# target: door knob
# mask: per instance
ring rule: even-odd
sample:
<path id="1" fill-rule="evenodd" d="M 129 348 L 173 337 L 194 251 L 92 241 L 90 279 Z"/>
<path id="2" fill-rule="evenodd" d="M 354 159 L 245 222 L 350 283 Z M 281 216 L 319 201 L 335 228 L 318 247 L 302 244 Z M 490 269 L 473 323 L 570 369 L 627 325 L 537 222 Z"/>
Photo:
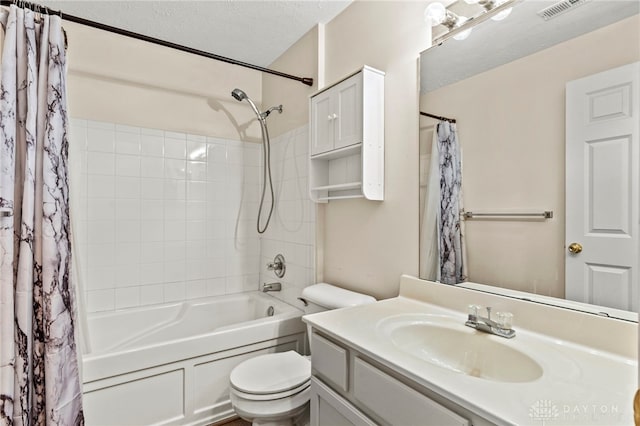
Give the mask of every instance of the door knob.
<path id="1" fill-rule="evenodd" d="M 583 248 L 581 244 L 577 243 L 573 242 L 575 243 L 571 243 L 568 247 L 568 251 L 573 254 L 577 254 L 581 252 Z"/>

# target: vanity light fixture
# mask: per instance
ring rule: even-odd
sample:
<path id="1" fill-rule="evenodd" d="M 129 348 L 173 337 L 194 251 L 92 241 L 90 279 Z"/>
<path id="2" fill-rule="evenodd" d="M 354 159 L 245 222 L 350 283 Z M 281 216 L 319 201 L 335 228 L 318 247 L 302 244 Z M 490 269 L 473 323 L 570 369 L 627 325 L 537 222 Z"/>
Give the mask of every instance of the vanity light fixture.
<path id="1" fill-rule="evenodd" d="M 478 4 L 484 8 L 487 13 L 494 9 L 506 2 L 508 0 L 463 0 L 468 4 Z M 509 16 L 512 10 L 512 6 L 508 8 L 504 9 L 492 16 L 491 19 L 496 21 L 500 21 L 504 19 Z"/>
<path id="2" fill-rule="evenodd" d="M 443 25 L 449 29 L 446 33 L 433 39 L 432 42 L 434 45 L 439 44 L 451 37 L 458 40 L 462 40 L 468 37 L 471 31 L 474 26 L 489 19 L 499 21 L 508 17 L 512 10 L 512 4 L 519 0 L 463 0 L 470 5 L 476 4 L 482 7 L 481 12 L 476 16 L 469 18 L 459 15 L 448 9 L 440 2 L 433 2 L 428 5 L 424 13 L 424 18 L 427 23 L 432 26 Z"/>
<path id="3" fill-rule="evenodd" d="M 451 31 L 461 26 L 467 22 L 469 18 L 455 14 L 455 13 L 447 9 L 442 3 L 436 2 L 431 2 L 425 10 L 424 15 L 425 22 L 433 26 L 442 25 L 446 27 Z M 467 38 L 473 29 L 469 28 L 470 29 L 457 33 L 453 38 L 457 40 L 463 40 Z"/>

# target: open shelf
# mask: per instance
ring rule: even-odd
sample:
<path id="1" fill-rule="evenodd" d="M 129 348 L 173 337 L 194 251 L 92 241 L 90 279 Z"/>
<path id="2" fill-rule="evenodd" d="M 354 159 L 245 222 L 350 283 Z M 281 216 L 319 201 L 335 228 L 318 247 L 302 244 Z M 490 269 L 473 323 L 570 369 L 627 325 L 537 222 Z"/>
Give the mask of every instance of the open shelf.
<path id="1" fill-rule="evenodd" d="M 364 198 L 364 194 L 359 194 L 357 195 L 334 196 L 331 196 L 318 198 L 318 201 L 322 201 L 321 202 L 333 200 L 347 199 Z"/>
<path id="2" fill-rule="evenodd" d="M 339 191 L 344 190 L 362 188 L 362 182 L 348 182 L 350 183 L 345 183 L 329 185 L 311 188 L 312 191 Z"/>
<path id="3" fill-rule="evenodd" d="M 333 159 L 351 155 L 356 153 L 360 151 L 362 146 L 361 142 L 356 144 L 337 149 L 313 155 L 310 158 L 313 160 L 331 160 Z"/>

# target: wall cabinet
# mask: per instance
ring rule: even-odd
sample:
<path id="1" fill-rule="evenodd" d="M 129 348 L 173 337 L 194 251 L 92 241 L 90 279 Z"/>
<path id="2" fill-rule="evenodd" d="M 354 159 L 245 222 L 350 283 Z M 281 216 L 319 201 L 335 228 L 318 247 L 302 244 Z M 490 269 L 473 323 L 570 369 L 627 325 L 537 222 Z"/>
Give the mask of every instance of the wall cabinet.
<path id="1" fill-rule="evenodd" d="M 326 202 L 330 200 L 350 198 L 365 198 L 373 200 L 383 200 L 384 196 L 384 72 L 365 66 L 359 71 L 311 96 L 310 101 L 310 152 L 309 182 L 311 199 L 316 202 Z"/>
<path id="2" fill-rule="evenodd" d="M 488 426 L 492 423 L 472 412 L 413 382 L 399 373 L 382 365 L 353 348 L 331 340 L 330 336 L 321 335 L 313 328 L 311 333 L 312 357 L 311 406 L 311 426 L 334 425 L 404 425 L 445 426 Z"/>

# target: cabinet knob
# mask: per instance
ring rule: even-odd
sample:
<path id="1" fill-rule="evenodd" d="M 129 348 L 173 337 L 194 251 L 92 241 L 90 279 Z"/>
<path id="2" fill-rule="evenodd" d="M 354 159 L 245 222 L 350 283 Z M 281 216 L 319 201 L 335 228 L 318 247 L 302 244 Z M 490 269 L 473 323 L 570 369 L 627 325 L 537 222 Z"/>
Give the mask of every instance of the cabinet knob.
<path id="1" fill-rule="evenodd" d="M 338 118 L 337 114 L 335 112 L 332 117 L 334 120 Z"/>
<path id="2" fill-rule="evenodd" d="M 332 119 L 332 115 L 330 115 L 332 114 L 328 115 L 328 117 L 327 117 L 330 122 Z"/>

